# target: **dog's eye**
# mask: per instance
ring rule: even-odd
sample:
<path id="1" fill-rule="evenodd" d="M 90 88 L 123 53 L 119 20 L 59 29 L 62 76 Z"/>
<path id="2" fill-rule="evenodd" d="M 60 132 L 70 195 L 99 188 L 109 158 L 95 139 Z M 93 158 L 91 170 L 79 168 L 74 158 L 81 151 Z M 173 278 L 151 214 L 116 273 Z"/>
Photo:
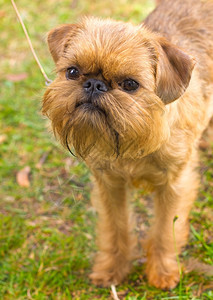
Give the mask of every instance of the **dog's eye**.
<path id="1" fill-rule="evenodd" d="M 128 91 L 133 91 L 135 90 L 139 87 L 139 83 L 138 83 L 132 79 L 127 79 L 123 81 L 120 85 L 123 90 Z"/>
<path id="2" fill-rule="evenodd" d="M 66 78 L 69 80 L 74 80 L 78 79 L 80 75 L 79 70 L 75 67 L 71 67 L 67 69 L 66 74 Z"/>

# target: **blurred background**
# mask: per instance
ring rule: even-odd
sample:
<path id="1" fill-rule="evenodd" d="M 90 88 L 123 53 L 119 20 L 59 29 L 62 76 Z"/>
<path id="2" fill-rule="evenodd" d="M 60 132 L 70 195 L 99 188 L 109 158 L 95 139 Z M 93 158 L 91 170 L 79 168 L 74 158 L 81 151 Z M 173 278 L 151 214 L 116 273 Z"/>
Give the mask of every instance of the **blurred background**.
<path id="1" fill-rule="evenodd" d="M 83 163 L 78 161 L 63 149 L 53 137 L 47 121 L 41 114 L 41 102 L 45 87 L 44 79 L 31 53 L 22 29 L 18 21 L 10 0 L 0 0 L 0 183 L 0 299 L 113 299 L 109 289 L 98 288 L 92 285 L 88 279 L 95 251 L 95 225 L 96 215 L 89 201 L 90 187 L 88 170 Z M 188 272 L 184 277 L 181 288 L 177 287 L 174 291 L 160 291 L 148 285 L 144 273 L 143 259 L 135 263 L 132 274 L 117 288 L 119 299 L 213 299 L 212 278 L 209 271 L 213 256 L 212 232 L 213 182 L 213 145 L 209 141 L 209 137 L 205 136 L 202 141 L 200 154 L 201 160 L 199 171 L 202 177 L 200 192 L 190 217 L 191 234 L 189 243 L 183 252 L 181 259 L 188 262 Z M 154 7 L 154 1 L 142 0 L 110 0 L 106 1 L 96 0 L 55 0 L 39 1 L 15 0 L 30 35 L 33 45 L 48 76 L 54 80 L 54 66 L 49 53 L 45 37 L 48 31 L 59 24 L 75 22 L 83 15 L 92 15 L 139 23 Z M 136 231 L 139 237 L 143 237 L 152 217 L 152 208 L 150 197 L 139 191 L 133 195 L 133 204 L 136 216 Z"/>

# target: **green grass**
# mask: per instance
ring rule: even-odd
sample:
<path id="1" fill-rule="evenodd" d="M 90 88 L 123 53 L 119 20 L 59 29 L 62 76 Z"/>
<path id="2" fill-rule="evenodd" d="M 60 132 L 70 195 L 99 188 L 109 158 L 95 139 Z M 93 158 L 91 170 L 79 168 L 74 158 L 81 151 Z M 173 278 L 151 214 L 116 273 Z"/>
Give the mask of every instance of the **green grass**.
<path id="1" fill-rule="evenodd" d="M 89 172 L 82 162 L 78 162 L 61 148 L 49 132 L 47 120 L 42 117 L 40 112 L 42 95 L 44 91 L 44 80 L 33 58 L 9 0 L 0 0 L 0 131 L 0 136 L 4 135 L 6 138 L 0 145 L 0 299 L 40 299 L 111 299 L 110 289 L 97 288 L 91 284 L 88 278 L 96 249 L 95 242 L 95 226 L 96 216 L 89 202 L 90 185 L 89 180 Z M 20 11 L 30 33 L 34 46 L 49 77 L 54 78 L 52 71 L 54 67 L 45 42 L 45 35 L 50 29 L 60 23 L 74 22 L 84 15 L 93 15 L 131 21 L 138 24 L 153 7 L 153 2 L 143 0 L 93 1 L 79 0 L 73 1 L 63 0 L 36 1 L 17 0 Z M 212 148 L 201 154 L 201 165 L 202 183 L 199 194 L 190 218 L 191 228 L 190 240 L 180 259 L 186 261 L 192 256 L 205 264 L 212 264 L 213 252 L 212 236 L 213 180 L 213 161 Z M 200 274 L 194 271 L 184 275 L 181 292 L 178 287 L 172 291 L 162 291 L 149 286 L 144 274 L 144 266 L 138 262 L 125 282 L 117 288 L 120 299 L 181 299 L 213 299 L 212 280 L 207 274 Z M 138 221 L 136 230 L 140 233 L 143 222 L 148 226 L 151 214 L 151 210 L 145 206 L 143 193 L 137 193 L 134 206 Z M 30 188 L 23 188 L 16 183 L 16 175 L 24 166 L 30 166 Z M 26 73 L 26 79 L 16 82 L 9 79 L 8 75 Z M 36 164 L 45 157 L 40 169 Z"/>

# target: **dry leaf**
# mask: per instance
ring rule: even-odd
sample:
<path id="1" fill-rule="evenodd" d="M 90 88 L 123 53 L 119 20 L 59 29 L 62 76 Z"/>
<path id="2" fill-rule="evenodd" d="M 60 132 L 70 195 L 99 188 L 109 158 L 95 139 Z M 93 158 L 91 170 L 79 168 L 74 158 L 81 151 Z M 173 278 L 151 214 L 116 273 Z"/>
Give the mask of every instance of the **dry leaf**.
<path id="1" fill-rule="evenodd" d="M 16 178 L 18 184 L 23 187 L 28 187 L 30 186 L 29 175 L 31 170 L 29 166 L 27 166 L 21 170 L 17 173 Z"/>
<path id="2" fill-rule="evenodd" d="M 6 12 L 2 10 L 0 10 L 0 18 L 2 18 L 6 16 Z"/>
<path id="3" fill-rule="evenodd" d="M 10 81 L 15 82 L 21 81 L 27 78 L 28 77 L 27 73 L 21 73 L 17 74 L 8 74 L 6 77 L 6 79 Z"/>
<path id="4" fill-rule="evenodd" d="M 0 144 L 7 140 L 7 136 L 4 134 L 2 135 L 0 135 Z"/>

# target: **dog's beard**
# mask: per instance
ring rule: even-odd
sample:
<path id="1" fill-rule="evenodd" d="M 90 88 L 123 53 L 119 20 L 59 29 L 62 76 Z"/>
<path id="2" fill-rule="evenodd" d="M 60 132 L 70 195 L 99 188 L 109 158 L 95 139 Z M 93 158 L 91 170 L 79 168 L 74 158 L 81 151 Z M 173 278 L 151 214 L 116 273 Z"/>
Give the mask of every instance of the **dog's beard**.
<path id="1" fill-rule="evenodd" d="M 119 141 L 117 132 L 110 123 L 107 115 L 105 111 L 101 109 L 97 106 L 92 105 L 88 103 L 86 103 L 77 107 L 64 126 L 62 135 L 63 137 L 63 143 L 68 149 L 71 153 L 70 145 L 73 146 L 77 154 L 81 156 L 84 159 L 90 155 L 94 157 L 98 155 L 100 151 L 103 152 L 103 148 L 106 155 L 112 156 L 119 155 Z"/>
<path id="2" fill-rule="evenodd" d="M 89 156 L 94 159 L 98 157 L 106 158 L 129 157 L 143 156 L 155 150 L 157 146 L 156 142 L 160 144 L 165 133 L 161 132 L 161 138 L 153 136 L 159 134 L 159 128 L 157 129 L 154 123 L 156 122 L 156 111 L 159 116 L 159 108 L 157 103 L 153 104 L 146 102 L 146 105 L 139 103 L 135 103 L 133 99 L 127 103 L 123 102 L 122 105 L 117 99 L 119 98 L 111 96 L 105 96 L 92 103 L 84 103 L 78 106 L 77 106 L 64 125 L 62 134 L 63 138 L 63 143 L 71 152 L 70 145 L 72 145 L 78 155 L 85 159 Z M 162 109 L 160 113 L 162 118 Z"/>
<path id="3" fill-rule="evenodd" d="M 64 146 L 72 153 L 72 146 L 76 154 L 84 159 L 91 157 L 95 160 L 100 159 L 115 159 L 119 157 L 132 158 L 141 157 L 156 150 L 168 136 L 168 126 L 165 126 L 164 107 L 160 99 L 153 93 L 151 96 L 149 91 L 145 91 L 136 99 L 131 95 L 116 90 L 94 99 L 92 102 L 87 99 L 76 90 L 69 95 L 65 94 L 66 89 L 62 90 L 60 86 L 60 96 L 58 96 L 59 89 L 55 86 L 53 89 L 49 88 L 46 93 L 43 108 L 43 112 L 51 119 L 54 132 L 59 138 Z"/>

